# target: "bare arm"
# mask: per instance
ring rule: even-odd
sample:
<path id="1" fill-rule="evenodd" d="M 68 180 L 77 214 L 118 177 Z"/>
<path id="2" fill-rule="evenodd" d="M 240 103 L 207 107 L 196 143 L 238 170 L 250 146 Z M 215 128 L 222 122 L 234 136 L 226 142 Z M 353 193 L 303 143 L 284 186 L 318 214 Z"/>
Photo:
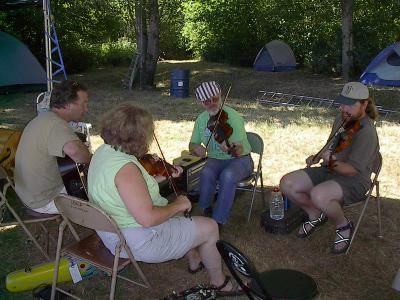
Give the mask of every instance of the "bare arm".
<path id="1" fill-rule="evenodd" d="M 165 206 L 154 206 L 147 188 L 146 183 L 138 167 L 132 163 L 128 163 L 119 170 L 115 178 L 115 183 L 119 193 L 127 208 L 138 223 L 145 227 L 149 227 L 158 225 L 164 222 L 173 216 L 177 214 L 191 209 L 191 204 L 187 197 L 180 196 L 172 203 Z"/>
<path id="2" fill-rule="evenodd" d="M 89 151 L 88 149 L 81 141 L 77 140 L 67 142 L 63 147 L 63 150 L 65 154 L 66 154 L 73 160 L 77 163 L 84 163 L 88 164 L 90 162 L 92 155 Z"/>
<path id="3" fill-rule="evenodd" d="M 195 155 L 203 158 L 206 157 L 206 148 L 199 144 L 189 143 L 189 149 L 190 153 L 191 153 Z"/>

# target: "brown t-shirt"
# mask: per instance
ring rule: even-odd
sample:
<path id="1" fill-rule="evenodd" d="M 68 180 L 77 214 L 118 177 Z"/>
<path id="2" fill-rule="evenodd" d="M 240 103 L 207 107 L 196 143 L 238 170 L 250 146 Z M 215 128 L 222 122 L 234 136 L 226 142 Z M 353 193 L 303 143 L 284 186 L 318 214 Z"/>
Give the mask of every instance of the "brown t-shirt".
<path id="1" fill-rule="evenodd" d="M 79 139 L 66 122 L 52 111 L 42 113 L 29 122 L 25 128 L 18 146 L 15 161 L 15 178 L 16 192 L 21 199 L 28 207 L 36 209 L 44 206 L 51 202 L 56 195 L 62 190 L 64 186 L 58 168 L 56 157 L 64 157 L 63 147 L 67 142 Z"/>
<path id="2" fill-rule="evenodd" d="M 371 174 L 373 170 L 373 165 L 378 155 L 380 147 L 376 129 L 372 120 L 367 115 L 360 120 L 361 128 L 354 134 L 350 145 L 339 153 L 335 153 L 337 160 L 342 161 L 351 165 L 358 171 L 361 176 L 358 176 L 366 189 L 370 188 L 371 182 Z M 343 121 L 340 114 L 336 117 L 331 134 L 337 130 Z"/>

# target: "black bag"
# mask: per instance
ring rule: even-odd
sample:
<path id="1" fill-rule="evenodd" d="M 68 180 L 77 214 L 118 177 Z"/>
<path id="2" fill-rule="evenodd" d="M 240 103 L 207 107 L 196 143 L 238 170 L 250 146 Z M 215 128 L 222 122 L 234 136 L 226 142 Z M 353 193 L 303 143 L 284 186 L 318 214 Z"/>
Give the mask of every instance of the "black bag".
<path id="1" fill-rule="evenodd" d="M 216 294 L 215 287 L 214 287 L 207 285 L 200 284 L 196 286 L 183 291 L 178 293 L 177 292 L 173 292 L 173 293 L 161 299 L 162 300 L 212 300 L 217 299 Z"/>
<path id="2" fill-rule="evenodd" d="M 270 218 L 270 213 L 269 209 L 264 212 L 261 216 L 261 220 L 260 224 L 267 232 L 275 234 L 288 234 L 301 225 L 307 218 L 307 214 L 301 209 L 291 204 L 288 210 L 285 210 L 284 214 L 284 218 L 280 220 L 274 220 Z"/>

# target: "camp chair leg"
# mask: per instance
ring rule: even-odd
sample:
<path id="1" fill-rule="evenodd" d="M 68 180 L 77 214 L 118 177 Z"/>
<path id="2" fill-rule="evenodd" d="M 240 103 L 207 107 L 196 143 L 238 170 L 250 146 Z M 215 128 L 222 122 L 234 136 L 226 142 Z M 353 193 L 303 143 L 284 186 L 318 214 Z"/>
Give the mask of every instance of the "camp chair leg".
<path id="1" fill-rule="evenodd" d="M 48 254 L 44 250 L 38 242 L 36 238 L 34 237 L 28 229 L 25 224 L 18 215 L 8 202 L 6 202 L 7 207 L 10 211 L 21 227 L 22 227 L 25 232 L 36 246 L 47 260 L 50 260 L 50 258 Z"/>
<path id="2" fill-rule="evenodd" d="M 56 286 L 58 278 L 59 264 L 60 260 L 62 243 L 64 230 L 66 226 L 66 221 L 64 221 L 60 224 L 59 228 L 59 232 L 57 244 L 56 256 L 55 260 L 53 277 L 51 295 L 50 299 L 53 300 L 55 299 L 56 290 Z"/>
<path id="3" fill-rule="evenodd" d="M 379 181 L 377 181 L 376 184 L 376 194 L 377 206 L 378 224 L 378 230 L 379 228 L 378 236 L 379 238 L 383 238 L 382 224 L 381 211 L 381 201 L 379 191 Z"/>
<path id="4" fill-rule="evenodd" d="M 265 193 L 263 181 L 262 169 L 260 172 L 261 191 L 262 203 L 264 210 L 266 206 Z"/>
<path id="5" fill-rule="evenodd" d="M 249 211 L 247 219 L 247 222 L 251 221 L 250 220 L 253 207 L 253 205 L 255 197 L 257 185 L 258 178 L 255 179 L 257 180 L 255 180 L 253 189 L 252 193 L 252 197 Z"/>
<path id="6" fill-rule="evenodd" d="M 138 273 L 140 277 L 144 283 L 144 284 L 139 283 L 137 282 L 133 282 L 139 285 L 144 287 L 149 288 L 151 287 L 150 283 L 147 278 L 142 271 L 137 262 L 131 254 L 131 252 L 130 251 L 126 251 L 135 269 Z M 124 248 L 127 247 L 128 247 L 125 243 Z"/>
<path id="7" fill-rule="evenodd" d="M 369 202 L 370 198 L 371 195 L 368 195 L 367 200 L 366 198 L 365 203 L 361 212 L 354 230 L 350 240 L 349 246 L 346 251 L 346 254 L 348 254 L 359 227 L 362 219 L 364 215 Z"/>
<path id="8" fill-rule="evenodd" d="M 115 250 L 115 254 L 113 268 L 111 276 L 111 284 L 110 295 L 109 299 L 112 300 L 114 299 L 116 282 L 117 274 L 118 270 L 118 266 L 119 258 L 121 250 L 121 245 L 119 242 Z"/>

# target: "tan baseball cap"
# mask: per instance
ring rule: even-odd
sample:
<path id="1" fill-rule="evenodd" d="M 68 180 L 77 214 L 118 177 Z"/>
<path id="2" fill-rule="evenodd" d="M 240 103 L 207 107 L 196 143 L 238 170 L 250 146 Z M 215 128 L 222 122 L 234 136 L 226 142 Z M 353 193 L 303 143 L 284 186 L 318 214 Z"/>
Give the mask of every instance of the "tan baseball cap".
<path id="1" fill-rule="evenodd" d="M 365 100 L 369 98 L 369 92 L 368 87 L 363 84 L 359 82 L 350 82 L 345 84 L 339 97 L 336 102 L 346 105 L 352 105 L 356 102 L 360 100 Z"/>

